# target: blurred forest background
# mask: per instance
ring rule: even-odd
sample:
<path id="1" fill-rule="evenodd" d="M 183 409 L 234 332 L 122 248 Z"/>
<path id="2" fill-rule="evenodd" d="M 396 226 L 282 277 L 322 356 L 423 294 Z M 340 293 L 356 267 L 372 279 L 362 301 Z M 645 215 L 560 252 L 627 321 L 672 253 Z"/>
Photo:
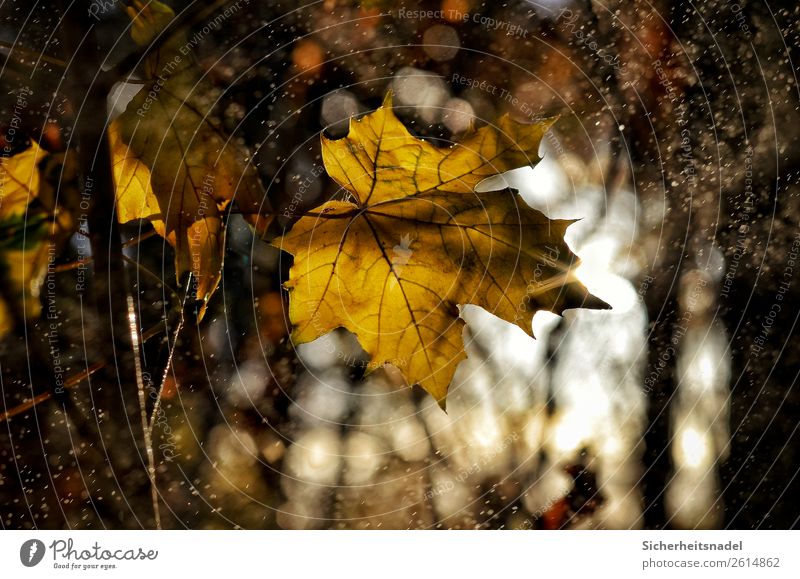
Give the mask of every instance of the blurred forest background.
<path id="1" fill-rule="evenodd" d="M 3 246 L 3 287 L 8 326 L 0 346 L 0 524 L 7 529 L 32 528 L 504 528 L 793 528 L 799 523 L 800 342 L 798 335 L 800 220 L 800 96 L 796 76 L 800 42 L 800 9 L 794 2 L 579 1 L 371 0 L 169 2 L 190 37 L 196 65 L 214 86 L 207 109 L 252 157 L 273 209 L 311 209 L 338 192 L 322 168 L 319 134 L 342 137 L 350 117 L 376 109 L 391 88 L 398 116 L 414 133 L 442 146 L 507 112 L 520 122 L 561 115 L 543 142 L 543 162 L 493 179 L 519 189 L 525 200 L 551 218 L 580 218 L 566 237 L 582 261 L 579 278 L 614 309 L 536 315 L 535 338 L 473 306 L 464 313 L 474 341 L 451 386 L 447 413 L 390 367 L 363 377 L 367 359 L 353 336 L 343 332 L 294 349 L 287 336 L 285 281 L 291 258 L 261 240 L 235 211 L 227 216 L 228 238 L 222 283 L 201 323 L 185 312 L 183 288 L 175 282 L 172 249 L 145 224 L 114 225 L 109 167 L 103 168 L 103 127 L 140 88 L 123 2 L 5 0 L 0 6 L 0 136 L 5 159 L 34 141 L 51 153 L 43 167 L 43 202 L 80 203 L 89 163 L 100 150 L 87 236 L 75 232 L 60 244 L 42 289 L 24 303 L 7 288 L 17 266 Z M 153 413 L 154 488 L 148 475 L 129 319 L 141 330 L 141 371 L 147 390 L 146 413 Z M 44 315 L 53 303 L 59 314 L 55 330 Z M 93 263 L 76 266 L 88 241 Z M 265 240 L 291 224 L 278 218 Z M 156 409 L 150 392 L 163 393 Z"/>

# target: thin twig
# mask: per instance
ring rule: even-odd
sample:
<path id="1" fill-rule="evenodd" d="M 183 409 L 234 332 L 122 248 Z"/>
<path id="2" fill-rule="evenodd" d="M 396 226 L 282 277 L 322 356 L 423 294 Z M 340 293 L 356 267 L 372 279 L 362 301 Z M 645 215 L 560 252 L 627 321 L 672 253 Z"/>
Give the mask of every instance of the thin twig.
<path id="1" fill-rule="evenodd" d="M 125 255 L 121 256 L 125 262 L 134 266 L 149 277 L 166 288 L 174 297 L 178 298 L 178 292 L 154 272 L 136 260 Z M 59 265 L 54 267 L 54 272 L 59 273 L 69 271 L 83 267 L 93 262 L 93 258 L 90 257 Z M 155 234 L 156 233 L 151 231 L 123 244 L 122 247 L 125 248 L 135 244 Z"/>
<path id="2" fill-rule="evenodd" d="M 0 413 L 0 423 L 4 422 L 31 409 L 35 406 L 52 398 L 53 393 L 49 391 L 35 396 L 31 399 L 24 402 L 3 413 Z M 84 370 L 68 377 L 64 381 L 64 388 L 66 389 L 74 387 L 78 384 L 92 375 L 99 370 L 107 366 L 108 362 L 99 362 L 89 366 Z M 159 323 L 142 333 L 142 344 L 163 331 L 163 324 Z"/>
<path id="3" fill-rule="evenodd" d="M 140 410 L 140 417 L 143 433 L 147 462 L 148 476 L 150 480 L 151 494 L 156 529 L 161 530 L 161 522 L 159 500 L 156 477 L 156 473 L 151 431 L 148 424 L 146 406 L 147 397 L 145 393 L 144 381 L 141 360 L 141 347 L 139 338 L 137 317 L 132 296 L 128 293 L 127 302 L 129 325 L 132 347 L 134 354 L 134 364 Z"/>
<path id="4" fill-rule="evenodd" d="M 10 59 L 13 53 L 16 56 L 24 56 L 30 58 L 35 62 L 42 61 L 58 66 L 62 68 L 66 68 L 66 63 L 62 60 L 48 56 L 42 53 L 38 53 L 23 47 L 18 43 L 8 43 L 10 42 L 0 40 L 0 48 L 8 49 L 10 53 L 6 56 Z"/>
<path id="5" fill-rule="evenodd" d="M 168 344 L 169 350 L 167 361 L 163 372 L 161 381 L 154 404 L 149 423 L 150 433 L 152 437 L 152 430 L 161 409 L 162 396 L 167 377 L 171 367 L 180 332 L 185 322 L 185 309 L 188 298 L 193 277 L 192 274 L 190 274 L 180 311 L 179 318 L 172 342 L 172 344 Z"/>
<path id="6" fill-rule="evenodd" d="M 69 271 L 90 264 L 95 260 L 90 257 L 72 262 L 55 266 L 54 271 L 59 272 Z M 140 235 L 127 241 L 122 244 L 123 249 L 136 245 L 147 239 L 157 234 L 152 229 Z M 89 237 L 79 231 L 77 231 L 76 234 Z"/>
<path id="7" fill-rule="evenodd" d="M 84 258 L 79 260 L 55 266 L 53 269 L 54 272 L 59 273 L 69 271 L 83 267 L 93 262 L 93 258 Z"/>
<path id="8" fill-rule="evenodd" d="M 158 283 L 163 285 L 173 296 L 177 297 L 178 295 L 177 291 L 173 288 L 154 272 L 142 264 L 135 260 L 127 256 L 123 255 L 123 260 L 128 263 L 135 266 L 138 269 L 145 274 L 150 277 Z"/>
<path id="9" fill-rule="evenodd" d="M 28 410 L 52 397 L 52 392 L 49 391 L 33 397 L 32 399 L 24 402 L 5 412 L 0 415 L 0 423 L 8 420 Z M 82 381 L 86 379 L 106 365 L 105 363 L 97 363 L 88 367 L 84 370 L 65 379 L 64 382 L 64 387 L 69 388 L 73 387 Z"/>

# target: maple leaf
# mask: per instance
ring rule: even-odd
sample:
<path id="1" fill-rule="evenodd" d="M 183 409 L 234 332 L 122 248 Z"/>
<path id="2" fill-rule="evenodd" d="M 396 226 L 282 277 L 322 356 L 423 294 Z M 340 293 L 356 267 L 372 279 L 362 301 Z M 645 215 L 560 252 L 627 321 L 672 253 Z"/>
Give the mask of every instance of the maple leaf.
<path id="1" fill-rule="evenodd" d="M 52 243 L 47 238 L 47 220 L 43 211 L 31 208 L 31 203 L 38 199 L 41 183 L 38 164 L 48 153 L 33 142 L 29 148 L 11 157 L 3 157 L 0 166 L 0 276 L 5 286 L 0 299 L 0 337 L 13 328 L 12 310 L 22 311 L 26 318 L 37 318 L 41 309 L 38 296 L 48 260 L 48 250 Z"/>
<path id="2" fill-rule="evenodd" d="M 243 153 L 210 117 L 212 87 L 193 58 L 185 34 L 176 34 L 147 57 L 143 65 L 145 84 L 109 128 L 109 136 L 116 189 L 118 219 L 122 222 L 143 219 L 150 221 L 156 231 L 174 248 L 176 276 L 191 272 L 196 283 L 195 296 L 203 302 L 200 317 L 220 280 L 225 241 L 224 213 L 234 199 L 241 210 L 257 228 L 264 229 L 268 223 L 256 214 L 262 209 L 264 191 L 254 167 L 247 163 Z M 126 10 L 133 20 L 132 37 L 137 44 L 144 46 L 152 42 L 174 17 L 172 9 L 157 1 L 137 2 Z"/>
<path id="3" fill-rule="evenodd" d="M 525 125 L 505 117 L 466 136 L 461 142 L 443 149 L 412 136 L 393 113 L 389 92 L 382 107 L 360 119 L 351 119 L 348 136 L 339 140 L 322 139 L 323 162 L 330 175 L 351 194 L 352 201 L 329 201 L 297 221 L 289 232 L 272 243 L 295 256 L 286 285 L 290 296 L 289 316 L 294 327 L 292 337 L 295 344 L 307 343 L 340 326 L 356 334 L 363 348 L 372 356 L 371 370 L 390 361 L 402 371 L 409 383 L 418 383 L 443 405 L 455 368 L 465 356 L 459 307 L 474 303 L 532 334 L 532 316 L 538 309 L 561 313 L 569 307 L 608 308 L 607 304 L 589 294 L 573 275 L 577 260 L 563 239 L 571 220 L 552 220 L 526 205 L 513 189 L 481 193 L 473 191 L 484 178 L 538 161 L 538 144 L 553 121 Z"/>
<path id="4" fill-rule="evenodd" d="M 40 185 L 40 176 L 36 165 L 48 154 L 36 143 L 32 143 L 30 147 L 12 157 L 3 157 L 0 163 L 0 221 L 24 214 L 29 203 L 38 196 Z"/>

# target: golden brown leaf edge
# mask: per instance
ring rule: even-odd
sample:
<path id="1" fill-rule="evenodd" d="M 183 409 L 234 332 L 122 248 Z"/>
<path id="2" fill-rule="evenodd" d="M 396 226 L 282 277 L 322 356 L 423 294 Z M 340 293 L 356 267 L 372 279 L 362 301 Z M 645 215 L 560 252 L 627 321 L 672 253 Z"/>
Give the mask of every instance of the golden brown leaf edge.
<path id="1" fill-rule="evenodd" d="M 533 313 L 542 309 L 559 314 L 569 308 L 608 309 L 609 305 L 589 293 L 573 274 L 578 260 L 564 241 L 564 233 L 573 220 L 552 220 L 525 204 L 514 189 L 477 193 L 474 186 L 489 176 L 538 162 L 539 141 L 555 119 L 533 124 L 516 123 L 506 115 L 496 123 L 473 131 L 449 148 L 439 148 L 410 134 L 393 112 L 391 91 L 380 108 L 359 119 L 351 119 L 348 136 L 335 141 L 322 136 L 323 162 L 329 174 L 344 190 L 346 200 L 331 200 L 300 218 L 287 233 L 272 243 L 295 257 L 286 286 L 290 295 L 289 316 L 294 328 L 292 338 L 294 345 L 310 342 L 341 326 L 354 333 L 371 359 L 368 372 L 388 363 L 397 366 L 410 384 L 419 384 L 444 407 L 448 388 L 459 362 L 465 358 L 460 307 L 472 303 L 532 334 Z"/>

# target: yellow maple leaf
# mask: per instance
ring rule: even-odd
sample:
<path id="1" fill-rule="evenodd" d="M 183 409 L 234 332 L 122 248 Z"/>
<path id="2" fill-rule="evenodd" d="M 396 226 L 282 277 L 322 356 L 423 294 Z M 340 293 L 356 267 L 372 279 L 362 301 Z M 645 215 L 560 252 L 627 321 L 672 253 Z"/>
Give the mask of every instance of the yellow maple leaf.
<path id="1" fill-rule="evenodd" d="M 143 67 L 146 83 L 109 128 L 109 136 L 116 189 L 118 219 L 122 222 L 143 219 L 150 221 L 157 232 L 174 248 L 177 277 L 191 271 L 196 283 L 195 292 L 197 299 L 206 303 L 219 284 L 224 254 L 225 233 L 223 215 L 234 196 L 239 207 L 255 223 L 265 193 L 254 167 L 248 163 L 240 149 L 208 115 L 213 103 L 207 101 L 212 88 L 193 59 L 184 35 L 178 34 L 147 57 Z M 174 17 L 174 12 L 167 6 L 155 0 L 147 3 L 137 2 L 127 10 L 133 20 L 132 37 L 139 45 L 148 45 Z"/>
<path id="2" fill-rule="evenodd" d="M 531 333 L 532 317 L 537 309 L 561 313 L 569 307 L 607 308 L 573 276 L 577 260 L 563 239 L 571 220 L 552 220 L 526 205 L 512 189 L 476 194 L 475 185 L 492 174 L 536 163 L 541 138 L 553 121 L 525 125 L 505 117 L 495 126 L 484 126 L 450 148 L 438 148 L 411 135 L 393 113 L 389 93 L 382 107 L 360 119 L 351 121 L 348 137 L 338 140 L 322 139 L 323 160 L 330 175 L 351 194 L 348 201 L 330 201 L 299 219 L 289 232 L 272 243 L 295 256 L 287 284 L 290 296 L 289 316 L 294 327 L 292 338 L 295 344 L 307 343 L 340 326 L 354 333 L 372 360 L 370 370 L 389 362 L 399 368 L 410 383 L 418 383 L 444 406 L 447 389 L 459 362 L 465 357 L 460 306 L 475 304 Z"/>
<path id="3" fill-rule="evenodd" d="M 40 176 L 36 166 L 48 154 L 34 142 L 31 146 L 22 152 L 10 157 L 3 157 L 0 163 L 0 220 L 4 220 L 24 213 L 29 203 L 38 195 L 40 184 Z"/>
<path id="4" fill-rule="evenodd" d="M 41 180 L 38 164 L 48 153 L 33 142 L 28 149 L 11 157 L 3 157 L 0 166 L 0 275 L 7 286 L 4 294 L 6 298 L 12 299 L 14 304 L 0 298 L 0 337 L 13 328 L 12 309 L 22 313 L 26 319 L 38 317 L 41 309 L 38 297 L 49 256 L 50 240 L 45 240 L 47 229 L 46 219 L 40 210 L 30 211 L 30 205 L 39 195 Z"/>

